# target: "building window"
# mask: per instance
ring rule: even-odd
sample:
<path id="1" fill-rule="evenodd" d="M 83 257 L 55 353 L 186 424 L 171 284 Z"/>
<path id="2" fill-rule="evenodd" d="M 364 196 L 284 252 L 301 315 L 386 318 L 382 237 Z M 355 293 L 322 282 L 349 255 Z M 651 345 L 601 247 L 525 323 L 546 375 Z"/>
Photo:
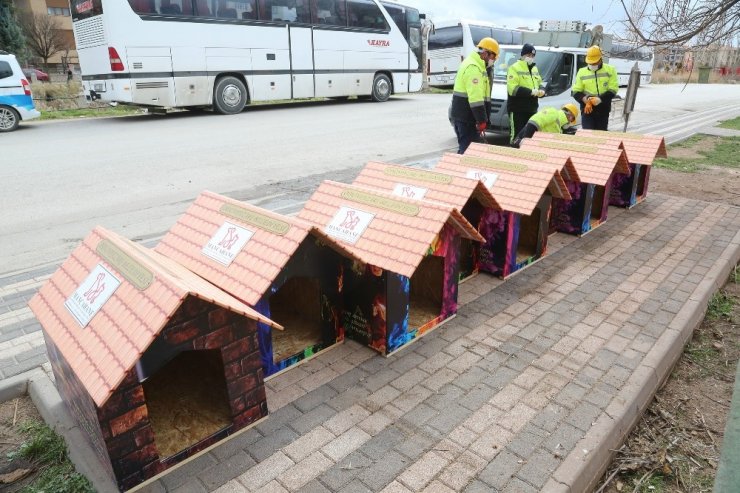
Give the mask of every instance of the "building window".
<path id="1" fill-rule="evenodd" d="M 70 16 L 70 9 L 68 8 L 51 7 L 47 7 L 47 11 L 48 15 L 59 16 Z"/>

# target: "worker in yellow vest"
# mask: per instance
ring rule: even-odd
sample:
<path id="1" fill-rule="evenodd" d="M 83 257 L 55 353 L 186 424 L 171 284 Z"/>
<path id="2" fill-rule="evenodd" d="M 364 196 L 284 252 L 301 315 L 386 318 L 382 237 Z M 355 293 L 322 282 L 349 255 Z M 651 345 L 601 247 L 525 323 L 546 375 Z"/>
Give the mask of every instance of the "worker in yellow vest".
<path id="1" fill-rule="evenodd" d="M 533 115 L 521 131 L 516 136 L 511 145 L 517 148 L 521 145 L 521 141 L 526 138 L 531 138 L 536 132 L 557 133 L 562 133 L 575 123 L 579 114 L 578 107 L 572 103 L 567 103 L 559 110 L 553 107 L 545 107 L 537 113 Z"/>
<path id="2" fill-rule="evenodd" d="M 608 122 L 612 100 L 617 94 L 619 88 L 617 71 L 614 67 L 603 62 L 602 50 L 597 46 L 593 46 L 587 49 L 586 58 L 587 66 L 580 69 L 577 74 L 572 91 L 574 99 L 580 104 L 582 113 L 582 128 L 608 131 Z"/>
<path id="3" fill-rule="evenodd" d="M 507 110 L 509 115 L 510 141 L 514 139 L 530 119 L 538 110 L 539 98 L 544 97 L 545 93 L 542 83 L 542 79 L 536 66 L 535 61 L 536 50 L 534 46 L 528 43 L 522 47 L 520 60 L 512 64 L 507 70 Z"/>
<path id="4" fill-rule="evenodd" d="M 458 153 L 463 154 L 472 141 L 483 141 L 490 114 L 491 80 L 488 74 L 488 69 L 492 67 L 499 54 L 499 44 L 492 38 L 488 37 L 482 39 L 477 46 L 477 51 L 472 52 L 461 64 L 456 75 L 450 112 L 450 117 L 453 123 L 459 146 Z"/>

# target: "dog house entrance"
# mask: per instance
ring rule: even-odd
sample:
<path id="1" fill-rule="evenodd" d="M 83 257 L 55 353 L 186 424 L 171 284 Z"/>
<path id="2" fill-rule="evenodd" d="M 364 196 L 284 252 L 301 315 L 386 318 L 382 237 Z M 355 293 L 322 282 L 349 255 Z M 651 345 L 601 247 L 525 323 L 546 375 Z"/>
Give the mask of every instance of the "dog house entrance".
<path id="1" fill-rule="evenodd" d="M 442 311 L 443 290 L 444 282 L 444 258 L 428 254 L 422 261 L 410 281 L 410 300 L 408 329 L 411 330 L 419 328 L 439 317 Z"/>
<path id="2" fill-rule="evenodd" d="M 321 317 L 321 293 L 318 279 L 305 277 L 296 277 L 288 280 L 270 299 L 270 318 L 284 327 L 284 331 L 272 331 L 273 355 L 273 361 L 277 363 L 323 341 Z"/>
<path id="3" fill-rule="evenodd" d="M 641 198 L 645 196 L 646 192 L 646 187 L 647 175 L 650 169 L 646 166 L 639 166 L 639 174 L 637 180 L 637 187 L 636 194 L 637 198 Z"/>
<path id="4" fill-rule="evenodd" d="M 219 350 L 183 351 L 143 383 L 144 391 L 150 422 L 155 435 L 155 442 L 161 458 L 168 457 L 187 449 L 231 424 L 231 412 L 229 404 L 222 360 Z"/>
<path id="5" fill-rule="evenodd" d="M 539 206 L 528 216 L 521 215 L 519 235 L 516 254 L 516 259 L 517 263 L 523 262 L 537 254 L 537 248 L 540 224 L 540 216 L 541 212 Z"/>
<path id="6" fill-rule="evenodd" d="M 460 243 L 459 267 L 460 279 L 461 281 L 469 278 L 475 273 L 475 260 L 479 255 L 480 248 L 478 242 L 465 238 L 461 238 Z"/>
<path id="7" fill-rule="evenodd" d="M 604 204 L 605 191 L 605 187 L 599 186 L 594 186 L 594 192 L 591 207 L 591 225 L 593 226 L 597 225 L 601 220 Z"/>

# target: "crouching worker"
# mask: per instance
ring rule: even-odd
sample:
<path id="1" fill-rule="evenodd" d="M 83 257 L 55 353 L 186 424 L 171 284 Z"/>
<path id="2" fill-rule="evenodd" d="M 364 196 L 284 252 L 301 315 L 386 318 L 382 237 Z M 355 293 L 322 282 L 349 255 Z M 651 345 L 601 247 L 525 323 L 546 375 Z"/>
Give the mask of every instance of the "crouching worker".
<path id="1" fill-rule="evenodd" d="M 516 136 L 512 142 L 512 147 L 519 147 L 523 139 L 530 138 L 537 132 L 558 133 L 562 133 L 576 122 L 579 112 L 578 107 L 572 103 L 567 103 L 559 110 L 552 107 L 548 107 L 544 108 L 531 117 L 523 128 Z"/>

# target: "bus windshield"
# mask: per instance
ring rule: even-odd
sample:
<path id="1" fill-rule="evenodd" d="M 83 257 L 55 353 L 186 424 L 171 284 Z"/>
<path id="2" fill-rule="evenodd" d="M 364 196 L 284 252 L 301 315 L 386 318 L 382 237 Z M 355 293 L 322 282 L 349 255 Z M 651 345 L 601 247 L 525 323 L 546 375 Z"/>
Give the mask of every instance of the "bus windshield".
<path id="1" fill-rule="evenodd" d="M 562 57 L 562 53 L 545 51 L 540 51 L 536 53 L 536 65 L 543 81 L 549 81 L 553 72 L 560 64 L 560 60 Z M 494 80 L 498 80 L 505 81 L 507 76 L 508 68 L 520 59 L 520 49 L 509 48 L 501 50 L 498 60 L 494 66 Z"/>

